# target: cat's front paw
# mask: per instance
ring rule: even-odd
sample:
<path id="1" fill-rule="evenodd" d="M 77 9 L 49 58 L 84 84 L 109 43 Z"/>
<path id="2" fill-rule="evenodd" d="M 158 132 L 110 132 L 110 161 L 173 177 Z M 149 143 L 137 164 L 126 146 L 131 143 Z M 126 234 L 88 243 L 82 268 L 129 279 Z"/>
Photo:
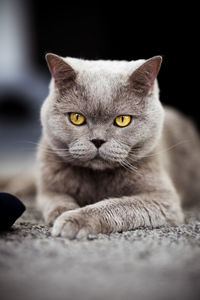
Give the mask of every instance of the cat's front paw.
<path id="1" fill-rule="evenodd" d="M 65 205 L 59 205 L 53 208 L 53 209 L 51 208 L 44 213 L 44 217 L 45 221 L 48 225 L 52 226 L 54 222 L 62 213 L 70 210 L 74 210 L 78 208 L 77 204 L 69 203 Z"/>
<path id="2" fill-rule="evenodd" d="M 69 211 L 65 212 L 56 219 L 52 230 L 52 235 L 55 236 L 59 236 L 66 237 L 70 239 L 78 238 L 82 238 L 86 237 L 91 234 L 97 234 L 101 232 L 101 228 L 100 223 L 97 218 L 92 217 L 94 216 L 88 215 L 83 209 L 79 209 L 75 211 Z"/>

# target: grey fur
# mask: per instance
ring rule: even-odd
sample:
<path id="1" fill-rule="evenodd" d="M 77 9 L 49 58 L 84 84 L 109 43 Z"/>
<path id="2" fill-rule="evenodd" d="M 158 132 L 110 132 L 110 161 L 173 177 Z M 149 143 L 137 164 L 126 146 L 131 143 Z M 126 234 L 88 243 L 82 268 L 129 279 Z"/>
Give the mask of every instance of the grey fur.
<path id="1" fill-rule="evenodd" d="M 53 225 L 52 235 L 73 238 L 80 238 L 89 234 L 108 233 L 133 229 L 142 226 L 155 227 L 165 225 L 179 224 L 183 222 L 184 218 L 181 206 L 181 200 L 185 202 L 190 198 L 198 197 L 200 172 L 198 156 L 200 147 L 198 135 L 192 123 L 184 117 L 172 110 L 163 108 L 159 100 L 159 91 L 156 79 L 161 63 L 161 57 L 155 57 L 146 61 L 142 60 L 129 62 L 123 61 L 89 61 L 70 58 L 64 59 L 49 53 L 47 57 L 48 64 L 53 77 L 50 87 L 50 92 L 42 108 L 41 117 L 43 128 L 43 134 L 38 151 L 39 172 L 38 177 L 38 204 L 43 213 L 46 222 Z M 68 115 L 71 111 L 83 114 L 87 120 L 87 124 L 80 126 L 76 126 L 70 122 Z M 121 114 L 133 116 L 132 121 L 127 127 L 119 128 L 113 124 L 114 118 Z M 100 139 L 106 141 L 98 150 L 90 140 Z M 69 76 L 66 84 L 66 75 L 73 72 L 73 78 Z M 190 154 L 192 148 L 195 155 Z"/>

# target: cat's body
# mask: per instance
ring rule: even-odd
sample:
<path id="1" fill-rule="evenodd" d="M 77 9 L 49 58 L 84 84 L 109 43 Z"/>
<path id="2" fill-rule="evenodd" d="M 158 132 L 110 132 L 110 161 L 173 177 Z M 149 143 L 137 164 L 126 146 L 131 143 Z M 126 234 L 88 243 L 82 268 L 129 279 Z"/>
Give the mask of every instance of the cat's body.
<path id="1" fill-rule="evenodd" d="M 165 120 L 163 129 L 162 140 L 160 147 L 161 159 L 165 168 L 172 180 L 180 196 L 181 202 L 183 206 L 187 206 L 196 203 L 200 200 L 200 157 L 199 159 L 200 151 L 200 143 L 199 134 L 193 122 L 179 112 L 171 108 L 165 108 Z"/>
<path id="2" fill-rule="evenodd" d="M 158 96 L 159 92 L 155 79 L 159 70 L 161 60 L 159 56 L 147 61 L 125 62 L 87 61 L 72 59 L 64 60 L 54 55 L 48 55 L 47 60 L 54 80 L 51 84 L 50 94 L 43 106 L 41 115 L 43 127 L 43 133 L 38 152 L 39 171 L 38 180 L 38 203 L 46 221 L 53 226 L 53 234 L 65 236 L 70 238 L 87 236 L 88 234 L 107 233 L 132 229 L 142 226 L 156 227 L 161 225 L 180 224 L 184 219 L 181 206 L 181 201 L 185 203 L 192 201 L 200 196 L 199 181 L 200 177 L 199 158 L 200 144 L 198 135 L 192 123 L 175 111 L 161 106 Z M 83 125 L 78 126 L 69 121 L 73 112 L 79 113 L 77 118 L 84 118 Z M 130 119 L 130 124 L 121 128 L 116 125 L 116 117 L 123 115 L 122 121 Z"/>

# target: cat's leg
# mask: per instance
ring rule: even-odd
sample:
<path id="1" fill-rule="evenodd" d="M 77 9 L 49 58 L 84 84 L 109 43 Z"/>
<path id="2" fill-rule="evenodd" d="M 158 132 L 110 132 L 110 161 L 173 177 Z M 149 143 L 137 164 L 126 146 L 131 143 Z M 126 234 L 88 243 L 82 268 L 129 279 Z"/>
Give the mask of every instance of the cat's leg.
<path id="1" fill-rule="evenodd" d="M 69 239 L 85 237 L 89 234 L 107 233 L 130 230 L 135 228 L 148 226 L 153 228 L 165 225 L 176 225 L 182 223 L 184 219 L 178 196 L 175 192 L 164 190 L 166 191 L 158 191 L 140 194 L 133 196 L 127 196 L 120 198 L 113 198 L 101 201 L 95 204 L 80 208 L 75 211 L 64 212 L 63 214 L 56 219 L 52 232 L 53 236 L 61 236 L 71 238 Z"/>
<path id="2" fill-rule="evenodd" d="M 80 207 L 72 197 L 66 194 L 62 194 L 50 192 L 46 193 L 39 193 L 38 197 L 37 198 L 37 203 L 40 210 L 42 211 L 45 222 L 49 225 L 53 225 L 54 222 L 56 218 L 62 214 L 62 213 L 67 211 L 76 209 Z"/>

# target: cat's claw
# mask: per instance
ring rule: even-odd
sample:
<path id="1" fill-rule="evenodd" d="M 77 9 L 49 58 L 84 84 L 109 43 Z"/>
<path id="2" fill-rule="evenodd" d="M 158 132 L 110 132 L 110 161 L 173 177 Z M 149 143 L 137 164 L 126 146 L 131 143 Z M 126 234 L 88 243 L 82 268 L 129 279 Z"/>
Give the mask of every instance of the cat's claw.
<path id="1" fill-rule="evenodd" d="M 64 237 L 70 239 L 76 239 L 74 238 L 81 239 L 87 237 L 91 234 L 98 234 L 99 230 L 97 225 L 91 217 L 89 218 L 84 214 L 81 213 L 81 211 L 77 212 L 73 211 L 67 211 L 69 212 L 65 212 L 59 216 L 56 220 L 52 229 L 52 235 L 55 236 L 59 236 Z"/>

